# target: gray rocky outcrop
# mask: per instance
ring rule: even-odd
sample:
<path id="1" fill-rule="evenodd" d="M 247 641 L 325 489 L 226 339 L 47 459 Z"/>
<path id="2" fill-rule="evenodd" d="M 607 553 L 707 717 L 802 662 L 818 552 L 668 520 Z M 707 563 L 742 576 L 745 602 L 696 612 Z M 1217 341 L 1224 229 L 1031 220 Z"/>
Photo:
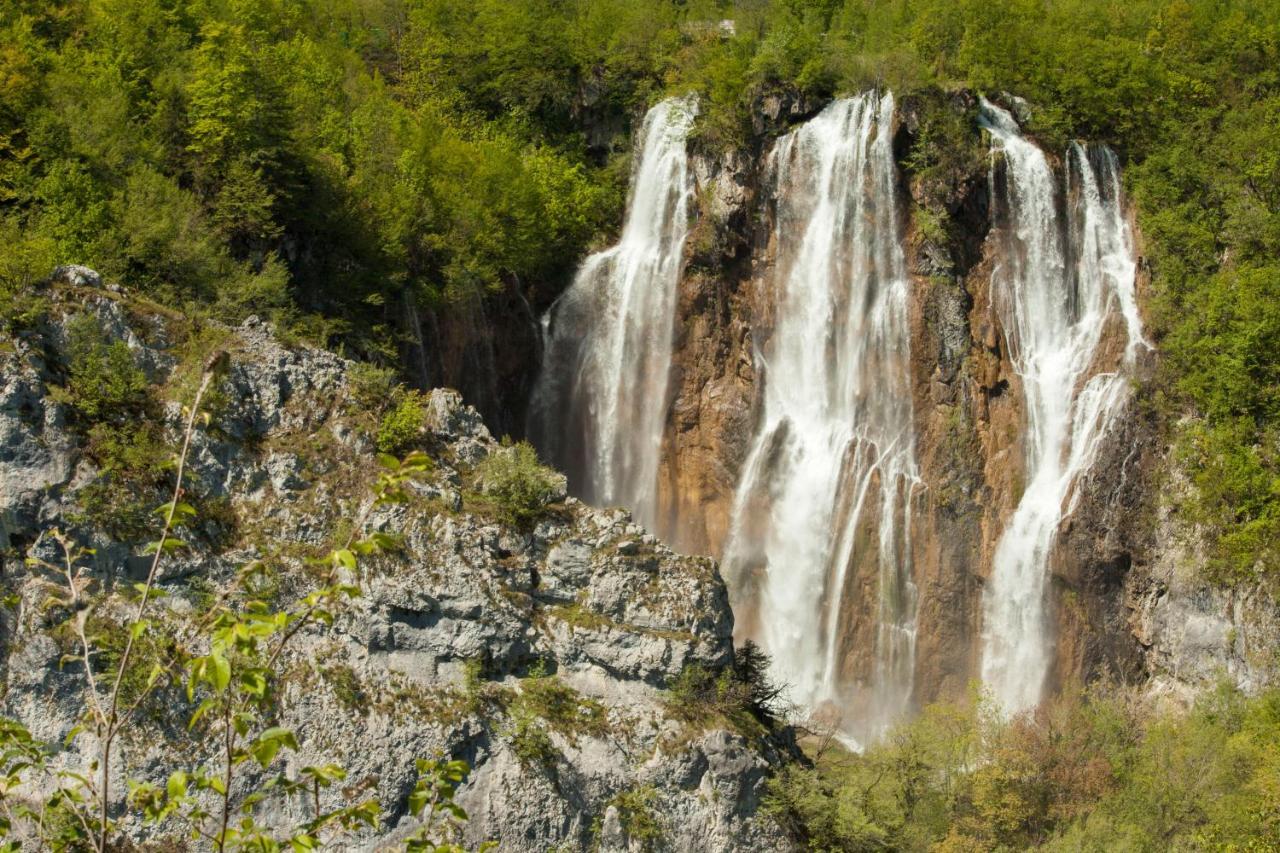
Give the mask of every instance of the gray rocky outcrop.
<path id="1" fill-rule="evenodd" d="M 496 839 L 502 850 L 773 850 L 789 846 L 779 829 L 759 811 L 767 777 L 781 757 L 779 742 L 715 722 L 691 723 L 670 713 L 665 692 L 688 665 L 715 671 L 733 663 L 733 619 L 715 562 L 676 554 L 618 510 L 592 509 L 567 496 L 561 478 L 545 515 L 527 530 L 499 523 L 481 495 L 476 466 L 502 449 L 456 391 L 427 393 L 418 445 L 433 459 L 429 473 L 409 487 L 409 501 L 372 509 L 368 528 L 400 536 L 399 549 L 361 562 L 357 579 L 363 593 L 329 625 L 306 629 L 285 654 L 280 723 L 297 731 L 301 750 L 286 757 L 286 771 L 333 760 L 384 806 L 382 827 L 351 842 L 352 848 L 380 848 L 413 831 L 405 802 L 415 780 L 414 759 L 440 755 L 465 759 L 474 766 L 457 799 L 470 813 L 467 843 Z M 161 620 L 184 626 L 251 560 L 271 565 L 281 598 L 308 591 L 307 558 L 326 551 L 335 532 L 366 509 L 374 476 L 377 417 L 352 386 L 350 362 L 320 350 L 282 345 L 266 323 L 251 318 L 239 327 L 209 332 L 230 357 L 211 401 L 209 425 L 194 435 L 188 484 L 195 502 L 222 508 L 185 534 L 192 546 L 165 563 Z M 105 475 L 86 446 L 84 430 L 63 393 L 66 323 L 75 314 L 90 312 L 110 339 L 125 340 L 157 383 L 158 414 L 166 441 L 177 441 L 190 385 L 193 331 L 184 324 L 156 317 L 112 294 L 62 301 L 55 286 L 49 321 L 0 346 L 0 501 L 5 581 L 20 603 L 3 611 L 5 692 L 0 713 L 22 720 L 40 738 L 59 744 L 75 724 L 83 684 L 76 666 L 63 666 L 58 614 L 44 609 L 50 579 L 19 560 L 43 530 L 57 525 L 98 550 L 93 571 L 102 582 L 146 574 L 138 543 L 114 537 L 80 506 L 87 487 Z M 513 716 L 531 676 L 557 679 L 596 722 L 582 729 L 535 719 L 552 746 L 535 760 L 521 754 Z M 117 791 L 127 777 L 149 778 L 199 754 L 162 726 L 122 743 Z M 138 839 L 165 833 L 124 815 L 122 826 Z M 657 832 L 632 838 L 635 809 L 643 808 Z M 287 805 L 264 820 L 295 819 Z M 186 710 L 176 695 L 171 710 L 180 724 Z M 72 750 L 62 755 L 69 767 L 85 758 Z"/>

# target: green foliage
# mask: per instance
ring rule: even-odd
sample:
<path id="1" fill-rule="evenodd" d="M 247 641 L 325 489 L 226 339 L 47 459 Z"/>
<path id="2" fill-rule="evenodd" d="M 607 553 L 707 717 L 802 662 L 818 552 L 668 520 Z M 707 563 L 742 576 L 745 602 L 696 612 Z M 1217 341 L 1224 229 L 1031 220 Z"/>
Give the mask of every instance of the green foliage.
<path id="1" fill-rule="evenodd" d="M 396 374 L 393 369 L 382 367 L 366 362 L 354 362 L 348 371 L 347 378 L 352 400 L 361 411 L 379 412 L 395 399 L 396 387 Z"/>
<path id="2" fill-rule="evenodd" d="M 13 332 L 32 327 L 47 309 L 47 301 L 35 288 L 36 283 L 48 275 L 57 263 L 56 250 L 51 239 L 25 232 L 14 219 L 0 216 L 0 244 L 6 248 L 0 255 L 0 332 Z"/>
<path id="3" fill-rule="evenodd" d="M 143 403 L 148 387 L 146 376 L 138 366 L 128 345 L 122 340 L 109 341 L 96 318 L 86 313 L 73 318 L 67 326 L 68 381 L 67 385 L 68 401 L 87 421 L 112 420 L 117 421 L 137 411 Z"/>
<path id="4" fill-rule="evenodd" d="M 531 709 L 526 706 L 519 706 L 511 712 L 509 725 L 503 732 L 517 758 L 527 766 L 553 767 L 559 754 L 547 730 Z"/>
<path id="5" fill-rule="evenodd" d="M 539 663 L 531 671 L 528 677 L 521 680 L 519 694 L 511 706 L 517 711 L 526 710 L 569 738 L 572 743 L 579 734 L 601 736 L 607 732 L 606 710 L 598 701 L 584 697 L 557 677 L 546 673 L 543 664 Z"/>
<path id="6" fill-rule="evenodd" d="M 407 299 L 431 308 L 520 282 L 559 285 L 587 241 L 616 214 L 620 190 L 612 179 L 601 181 L 576 146 L 551 145 L 518 122 L 480 116 L 451 99 L 452 87 L 431 85 L 420 69 L 421 43 L 431 38 L 428 15 L 399 2 L 372 4 L 309 0 L 289 6 L 202 2 L 176 11 L 154 0 L 122 7 L 118 0 L 96 0 L 0 13 L 4 74 L 0 85 L 0 221 L 23 236 L 0 275 L 5 281 L 45 275 L 55 261 L 77 260 L 174 303 L 202 303 L 232 321 L 252 312 L 323 334 L 338 332 L 367 354 L 394 350 L 395 335 L 382 308 L 389 299 Z M 513 65 L 510 79 L 531 99 L 539 88 L 526 69 Z M 560 86 L 555 70 L 544 66 L 541 88 Z M 563 37 L 554 15 L 543 21 L 548 36 Z M 307 317 L 319 309 L 331 315 L 333 326 Z"/>
<path id="7" fill-rule="evenodd" d="M 1219 534 L 1210 570 L 1215 579 L 1227 582 L 1280 568 L 1276 542 L 1280 540 L 1280 393 L 1280 276 L 1280 265 L 1268 263 L 1227 269 L 1210 277 L 1196 299 L 1197 310 L 1176 320 L 1164 344 L 1180 398 L 1194 403 L 1202 418 L 1181 425 L 1177 431 L 1178 461 L 1190 472 L 1194 489 L 1181 506 L 1191 518 Z"/>
<path id="8" fill-rule="evenodd" d="M 92 426 L 87 437 L 86 452 L 98 468 L 98 476 L 78 493 L 81 510 L 89 522 L 102 527 L 113 537 L 123 542 L 142 542 L 155 528 L 154 508 L 172 466 L 171 454 L 154 422 L 142 424 L 131 423 L 121 426 L 101 422 Z"/>
<path id="9" fill-rule="evenodd" d="M 470 769 L 466 762 L 457 760 L 449 761 L 425 759 L 417 759 L 418 778 L 408 800 L 408 812 L 422 824 L 406 840 L 406 853 L 463 853 L 464 849 L 456 842 L 461 834 L 461 828 L 468 818 L 466 813 L 453 799 L 458 785 L 464 780 Z M 477 847 L 477 853 L 485 853 L 496 848 L 496 842 L 486 842 Z"/>
<path id="10" fill-rule="evenodd" d="M 1004 721 L 981 701 L 931 706 L 915 721 L 892 730 L 882 742 L 860 754 L 848 753 L 829 743 L 816 745 L 813 768 L 792 764 L 771 781 L 766 809 L 807 839 L 810 848 L 827 850 L 1160 849 L 1267 849 L 1280 825 L 1280 790 L 1275 783 L 1280 756 L 1275 740 L 1280 731 L 1280 697 L 1273 691 L 1251 699 L 1226 688 L 1203 698 L 1191 712 L 1151 712 L 1121 694 L 1102 691 L 1064 698 L 1030 715 Z"/>
<path id="11" fill-rule="evenodd" d="M 520 442 L 512 446 L 503 448 L 489 455 L 478 467 L 477 475 L 481 492 L 493 501 L 498 516 L 506 523 L 522 528 L 529 528 L 544 514 L 546 506 L 555 496 L 558 486 L 558 474 L 541 464 L 533 447 L 526 442 Z"/>
<path id="12" fill-rule="evenodd" d="M 606 711 L 599 702 L 585 697 L 553 675 L 547 674 L 544 663 L 539 662 L 531 670 L 528 676 L 521 680 L 519 693 L 506 704 L 510 723 L 503 732 L 518 758 L 527 765 L 552 767 L 559 753 L 550 737 L 549 730 L 555 730 L 574 744 L 579 735 L 601 736 L 607 732 Z M 472 670 L 468 667 L 469 679 Z"/>
<path id="13" fill-rule="evenodd" d="M 422 404 L 422 396 L 419 392 L 402 390 L 396 396 L 396 401 L 383 417 L 378 428 L 376 443 L 379 452 L 393 454 L 402 452 L 420 440 L 425 420 L 425 410 Z"/>
<path id="14" fill-rule="evenodd" d="M 782 689 L 771 682 L 768 675 L 769 659 L 751 640 L 735 652 L 735 665 L 716 673 L 699 664 L 687 665 L 669 687 L 665 700 L 669 713 L 689 726 L 700 729 L 717 725 L 727 725 L 751 739 L 780 725 L 783 710 L 779 705 Z"/>
<path id="15" fill-rule="evenodd" d="M 620 825 L 629 842 L 637 846 L 643 851 L 659 849 L 664 838 L 664 834 L 658 818 L 655 814 L 658 796 L 657 790 L 652 784 L 622 791 L 611 798 L 607 806 L 617 808 Z"/>

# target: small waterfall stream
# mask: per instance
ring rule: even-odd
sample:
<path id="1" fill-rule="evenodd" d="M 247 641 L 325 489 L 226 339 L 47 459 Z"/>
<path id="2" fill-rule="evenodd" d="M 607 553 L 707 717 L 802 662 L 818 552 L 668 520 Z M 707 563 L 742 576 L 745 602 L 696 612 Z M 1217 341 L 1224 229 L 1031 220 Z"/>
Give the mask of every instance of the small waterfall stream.
<path id="1" fill-rule="evenodd" d="M 1009 113 L 983 101 L 980 123 L 993 137 L 992 197 L 1003 222 L 997 238 L 1004 241 L 992 277 L 992 300 L 1004 329 L 1009 356 L 1022 384 L 1026 413 L 1024 489 L 996 547 L 991 577 L 984 595 L 981 679 L 1007 713 L 1022 710 L 1039 702 L 1052 660 L 1053 642 L 1046 604 L 1050 557 L 1059 525 L 1074 506 L 1073 484 L 1092 464 L 1106 432 L 1127 397 L 1125 369 L 1132 364 L 1136 347 L 1144 345 L 1135 301 L 1132 238 L 1124 217 L 1116 156 L 1108 148 L 1072 145 L 1067 152 L 1066 187 L 1062 193 L 1043 151 L 1023 137 Z M 1107 364 L 1100 347 L 1107 324 L 1118 313 L 1129 341 L 1118 364 Z"/>
<path id="2" fill-rule="evenodd" d="M 544 363 L 531 403 L 530 435 L 549 460 L 567 472 L 583 499 L 599 505 L 627 505 L 641 522 L 652 526 L 656 513 L 656 482 L 662 435 L 666 416 L 676 294 L 688 224 L 691 184 L 685 143 L 697 109 L 693 98 L 667 99 L 648 111 L 639 135 L 625 224 L 618 244 L 585 259 L 570 288 L 555 302 L 546 319 Z"/>
<path id="3" fill-rule="evenodd" d="M 769 163 L 776 197 L 776 264 L 763 284 L 772 287 L 776 316 L 771 334 L 756 346 L 763 385 L 761 417 L 740 479 L 723 566 L 740 620 L 773 658 L 776 679 L 790 686 L 790 699 L 812 709 L 829 702 L 845 724 L 869 733 L 904 710 L 910 697 L 914 659 L 915 592 L 909 566 L 910 495 L 917 479 L 909 376 L 908 295 L 892 147 L 893 97 L 868 94 L 831 103 L 820 115 L 778 141 Z M 861 614 L 848 614 L 852 574 L 872 566 L 875 603 L 865 617 L 874 621 L 874 672 L 861 674 L 855 685 L 843 669 L 847 629 Z"/>

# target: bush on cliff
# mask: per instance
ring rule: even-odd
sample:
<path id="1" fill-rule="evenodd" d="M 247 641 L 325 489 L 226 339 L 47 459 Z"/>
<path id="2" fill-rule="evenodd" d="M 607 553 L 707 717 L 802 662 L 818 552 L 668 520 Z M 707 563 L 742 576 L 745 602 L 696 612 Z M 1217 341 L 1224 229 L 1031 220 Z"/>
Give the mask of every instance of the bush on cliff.
<path id="1" fill-rule="evenodd" d="M 376 447 L 381 453 L 394 454 L 401 453 L 411 447 L 413 443 L 421 438 L 425 417 L 421 394 L 416 391 L 401 389 L 399 393 L 393 397 L 395 401 L 379 423 L 376 439 Z"/>
<path id="2" fill-rule="evenodd" d="M 481 494 L 492 502 L 499 519 L 518 528 L 528 528 L 543 515 L 547 506 L 556 497 L 559 487 L 559 476 L 552 470 L 542 465 L 533 447 L 526 442 L 520 442 L 492 453 L 478 466 L 477 475 Z"/>
<path id="3" fill-rule="evenodd" d="M 97 319 L 86 313 L 72 318 L 67 326 L 68 342 L 68 402 L 89 422 L 136 417 L 142 409 L 148 386 L 146 375 L 138 366 L 128 345 L 122 340 L 108 340 Z"/>
<path id="4" fill-rule="evenodd" d="M 751 640 L 735 651 L 735 664 L 716 673 L 699 664 L 687 665 L 669 688 L 666 699 L 668 709 L 673 716 L 694 727 L 727 725 L 748 737 L 754 737 L 777 728 L 781 723 L 786 711 L 782 704 L 783 688 L 769 677 L 770 658 Z"/>

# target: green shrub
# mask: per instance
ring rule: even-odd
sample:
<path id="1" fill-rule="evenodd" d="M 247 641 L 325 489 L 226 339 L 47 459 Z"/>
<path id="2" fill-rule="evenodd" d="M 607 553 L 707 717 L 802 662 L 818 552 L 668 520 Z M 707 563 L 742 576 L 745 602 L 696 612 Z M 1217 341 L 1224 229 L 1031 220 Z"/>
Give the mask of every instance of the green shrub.
<path id="1" fill-rule="evenodd" d="M 56 263 L 56 247 L 50 238 L 29 234 L 14 218 L 0 218 L 0 244 L 5 248 L 0 254 L 0 332 L 29 328 L 48 308 L 47 300 L 35 291 L 35 284 L 48 275 Z"/>
<path id="2" fill-rule="evenodd" d="M 543 515 L 546 507 L 555 497 L 559 488 L 558 475 L 540 463 L 533 447 L 525 441 L 494 452 L 481 463 L 478 470 L 479 485 L 482 493 L 493 501 L 500 520 L 523 529 L 529 527 Z"/>
<path id="3" fill-rule="evenodd" d="M 611 799 L 608 805 L 617 809 L 621 826 L 629 841 L 638 845 L 642 851 L 651 851 L 660 846 L 664 836 L 661 826 L 655 813 L 658 796 L 657 790 L 652 784 L 621 791 Z"/>
<path id="4" fill-rule="evenodd" d="M 426 414 L 422 404 L 422 395 L 416 391 L 401 392 L 393 407 L 383 417 L 378 429 L 376 441 L 378 450 L 383 453 L 395 454 L 403 452 L 411 447 L 420 438 Z"/>
<path id="5" fill-rule="evenodd" d="M 394 398 L 396 387 L 396 370 L 384 368 L 368 362 L 358 361 L 352 364 L 347 373 L 347 377 L 351 399 L 362 411 L 380 412 Z"/>
<path id="6" fill-rule="evenodd" d="M 607 731 L 606 711 L 603 706 L 594 699 L 586 698 L 555 676 L 546 674 L 544 667 L 540 662 L 521 683 L 521 692 L 512 705 L 517 712 L 526 712 L 546 722 L 553 728 L 573 740 L 580 734 L 599 736 Z"/>
<path id="7" fill-rule="evenodd" d="M 779 704 L 781 688 L 773 684 L 768 677 L 769 658 L 753 642 L 749 641 L 735 653 L 735 664 L 716 673 L 700 664 L 687 665 L 672 683 L 666 695 L 668 713 L 692 727 L 728 725 L 748 737 L 753 737 L 775 727 L 781 719 Z"/>
<path id="8" fill-rule="evenodd" d="M 121 425 L 100 423 L 90 427 L 85 451 L 98 468 L 98 475 L 77 494 L 85 520 L 106 530 L 109 535 L 122 542 L 139 542 L 153 535 L 156 519 L 153 509 L 162 499 L 162 489 L 166 485 L 171 462 L 170 453 L 156 424 L 149 422 Z"/>
<path id="9" fill-rule="evenodd" d="M 146 375 L 137 365 L 127 344 L 123 340 L 108 341 L 96 318 L 88 314 L 75 316 L 68 325 L 68 402 L 88 421 L 117 420 L 137 410 L 145 401 L 148 388 Z"/>
<path id="10" fill-rule="evenodd" d="M 201 382 L 205 367 L 216 353 L 235 347 L 233 331 L 222 324 L 210 322 L 199 316 L 189 317 L 190 323 L 185 336 L 174 349 L 178 360 L 167 377 L 162 393 L 165 399 L 175 401 L 185 406 L 192 400 Z M 213 423 L 217 422 L 230 404 L 224 381 L 216 380 L 207 387 L 203 401 L 205 410 Z"/>
<path id="11" fill-rule="evenodd" d="M 1125 693 L 1103 690 L 1065 695 L 1028 714 L 1006 720 L 977 697 L 963 703 L 928 705 L 919 717 L 895 728 L 861 753 L 848 752 L 829 742 L 808 744 L 812 765 L 790 764 L 770 780 L 764 808 L 813 849 L 830 850 L 1230 850 L 1273 849 L 1280 827 L 1280 748 L 1280 693 L 1273 690 L 1249 698 L 1229 687 L 1202 697 L 1190 712 L 1147 708 Z"/>
<path id="12" fill-rule="evenodd" d="M 558 753 L 544 725 L 528 707 L 518 705 L 512 710 L 509 727 L 502 733 L 509 741 L 516 756 L 524 765 L 549 767 L 553 766 Z"/>

